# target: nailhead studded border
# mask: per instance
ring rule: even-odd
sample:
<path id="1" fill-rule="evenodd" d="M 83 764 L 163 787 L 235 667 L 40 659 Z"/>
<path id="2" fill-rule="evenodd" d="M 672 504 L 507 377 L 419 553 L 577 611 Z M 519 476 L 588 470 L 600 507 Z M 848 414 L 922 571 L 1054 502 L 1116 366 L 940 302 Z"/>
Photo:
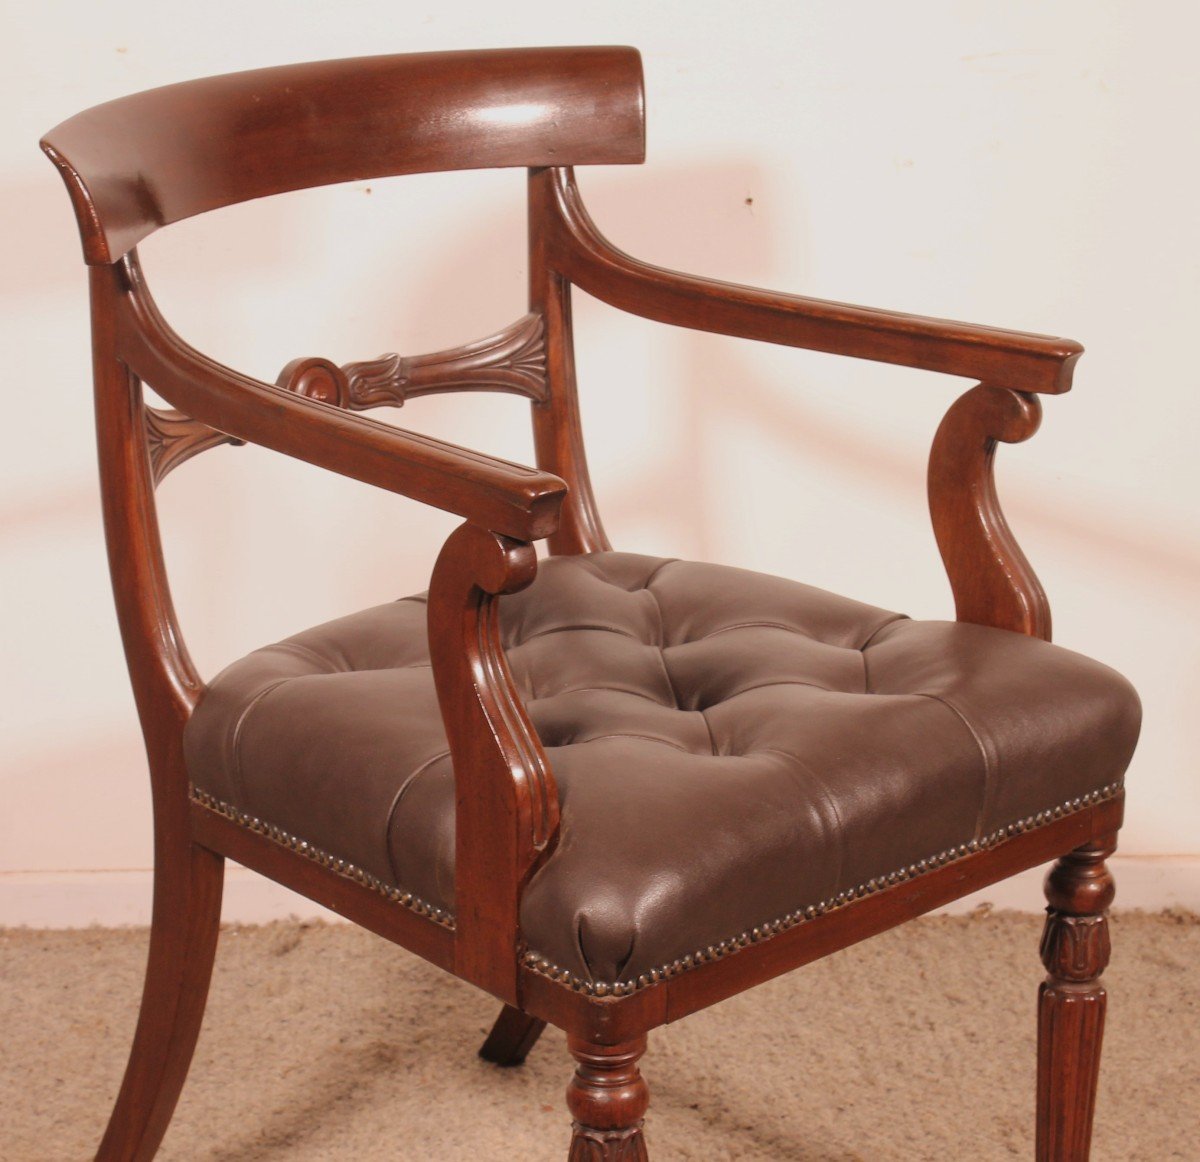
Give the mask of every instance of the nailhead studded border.
<path id="1" fill-rule="evenodd" d="M 193 785 L 190 789 L 190 796 L 193 801 L 245 828 L 269 839 L 376 892 L 402 907 L 451 930 L 455 929 L 455 921 L 452 915 L 419 899 L 411 893 L 385 883 L 352 863 L 330 854 L 290 834 L 282 829 L 247 814 Z"/>
<path id="2" fill-rule="evenodd" d="M 586 981 L 555 965 L 534 951 L 525 953 L 524 964 L 539 974 L 575 991 L 598 997 L 622 997 L 672 978 L 708 962 L 716 961 L 856 900 L 995 846 L 1007 839 L 1042 826 L 1114 797 L 1124 785 L 1118 781 L 1083 796 L 1000 828 L 983 838 L 942 852 L 871 880 L 825 901 L 799 909 L 779 919 L 765 923 L 732 938 L 696 951 L 631 980 L 611 983 Z"/>
<path id="3" fill-rule="evenodd" d="M 524 964 L 549 979 L 586 995 L 621 997 L 668 980 L 702 964 L 718 960 L 870 894 L 921 875 L 1106 800 L 1111 799 L 1124 788 L 1120 781 L 1000 828 L 981 839 L 952 848 L 866 882 L 819 903 L 810 905 L 645 973 L 632 980 L 611 983 L 587 981 L 559 968 L 532 950 L 523 955 Z M 453 916 L 396 887 L 389 886 L 357 866 L 325 852 L 275 826 L 247 814 L 194 786 L 189 789 L 192 800 L 228 819 L 373 890 L 393 902 L 452 931 L 456 925 Z"/>

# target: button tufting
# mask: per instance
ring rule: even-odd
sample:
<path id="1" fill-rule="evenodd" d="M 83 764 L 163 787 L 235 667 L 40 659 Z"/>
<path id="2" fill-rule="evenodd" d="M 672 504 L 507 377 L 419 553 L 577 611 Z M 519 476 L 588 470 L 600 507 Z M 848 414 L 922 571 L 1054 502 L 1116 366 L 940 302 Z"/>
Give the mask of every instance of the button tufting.
<path id="1" fill-rule="evenodd" d="M 617 553 L 545 559 L 532 586 L 500 601 L 501 630 L 511 670 L 556 775 L 563 814 L 558 844 L 527 887 L 521 913 L 524 936 L 562 981 L 587 992 L 599 981 L 634 989 L 804 920 L 1084 806 L 1119 780 L 1136 736 L 1138 708 L 1128 684 L 1103 666 L 1032 638 L 967 624 L 920 622 L 793 582 L 725 567 Z M 424 601 L 408 599 L 340 619 L 249 655 L 214 679 L 186 730 L 186 760 L 198 793 L 263 827 L 366 884 L 411 900 L 424 916 L 449 917 L 454 905 L 454 779 L 429 665 Z"/>

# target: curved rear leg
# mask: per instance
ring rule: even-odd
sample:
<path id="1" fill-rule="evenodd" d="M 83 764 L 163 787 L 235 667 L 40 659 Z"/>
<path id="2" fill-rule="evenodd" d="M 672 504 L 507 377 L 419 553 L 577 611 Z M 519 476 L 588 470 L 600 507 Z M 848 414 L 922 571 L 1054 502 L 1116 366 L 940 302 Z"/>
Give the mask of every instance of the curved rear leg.
<path id="1" fill-rule="evenodd" d="M 224 857 L 190 843 L 180 859 L 157 859 L 149 956 L 138 1024 L 120 1092 L 96 1158 L 98 1162 L 146 1162 L 154 1156 L 168 1126 L 185 1079 L 201 1025 L 218 938 Z"/>
<path id="2" fill-rule="evenodd" d="M 511 1006 L 505 1005 L 479 1052 L 479 1057 L 498 1065 L 508 1067 L 521 1065 L 545 1028 L 546 1022 L 530 1016 Z"/>

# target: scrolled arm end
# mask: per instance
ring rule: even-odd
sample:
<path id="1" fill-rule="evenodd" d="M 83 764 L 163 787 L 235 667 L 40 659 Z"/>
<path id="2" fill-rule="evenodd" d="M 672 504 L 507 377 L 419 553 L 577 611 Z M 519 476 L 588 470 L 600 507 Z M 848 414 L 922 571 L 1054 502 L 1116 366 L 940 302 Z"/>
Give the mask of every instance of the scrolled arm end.
<path id="1" fill-rule="evenodd" d="M 434 679 L 454 767 L 456 790 L 456 967 L 459 974 L 511 1003 L 515 1002 L 519 956 L 519 901 L 524 884 L 552 847 L 558 830 L 559 802 L 552 772 L 514 681 L 500 640 L 499 597 L 529 586 L 536 574 L 537 560 L 533 545 L 467 522 L 447 539 L 436 563 L 429 592 L 428 631 Z"/>
<path id="2" fill-rule="evenodd" d="M 949 409 L 934 438 L 929 461 L 928 490 L 931 520 L 954 597 L 958 620 L 1012 630 L 1049 641 L 1051 636 L 1050 608 L 1044 590 L 1009 527 L 1000 506 L 994 482 L 994 456 L 997 442 L 1018 443 L 1034 435 L 1041 423 L 1041 404 L 1035 395 L 980 383 L 960 397 Z"/>
<path id="3" fill-rule="evenodd" d="M 536 575 L 537 563 L 536 552 L 531 543 L 515 539 L 468 522 L 462 525 L 449 537 L 442 550 L 443 559 L 455 561 L 471 578 L 472 583 L 485 594 L 495 596 L 517 592 L 529 585 Z"/>

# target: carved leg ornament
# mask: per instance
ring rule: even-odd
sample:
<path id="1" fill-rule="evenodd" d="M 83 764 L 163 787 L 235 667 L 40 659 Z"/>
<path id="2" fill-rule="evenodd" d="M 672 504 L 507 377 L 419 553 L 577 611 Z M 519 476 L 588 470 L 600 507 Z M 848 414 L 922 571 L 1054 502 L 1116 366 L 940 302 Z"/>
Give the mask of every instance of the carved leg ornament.
<path id="1" fill-rule="evenodd" d="M 1099 977 L 1109 962 L 1110 945 L 1106 912 L 1114 897 L 1114 882 L 1103 861 L 1115 850 L 1115 837 L 1080 848 L 1059 860 L 1047 876 L 1045 887 L 1049 908 L 1040 950 L 1048 975 L 1039 992 L 1037 1162 L 1088 1162 L 1107 995 Z"/>
<path id="2" fill-rule="evenodd" d="M 572 1139 L 568 1162 L 648 1162 L 643 1129 L 643 1118 L 649 1102 L 649 1092 L 637 1064 L 646 1047 L 646 1038 L 603 1047 L 570 1036 L 568 1046 L 579 1065 L 567 1091 L 567 1102 L 574 1119 Z"/>

